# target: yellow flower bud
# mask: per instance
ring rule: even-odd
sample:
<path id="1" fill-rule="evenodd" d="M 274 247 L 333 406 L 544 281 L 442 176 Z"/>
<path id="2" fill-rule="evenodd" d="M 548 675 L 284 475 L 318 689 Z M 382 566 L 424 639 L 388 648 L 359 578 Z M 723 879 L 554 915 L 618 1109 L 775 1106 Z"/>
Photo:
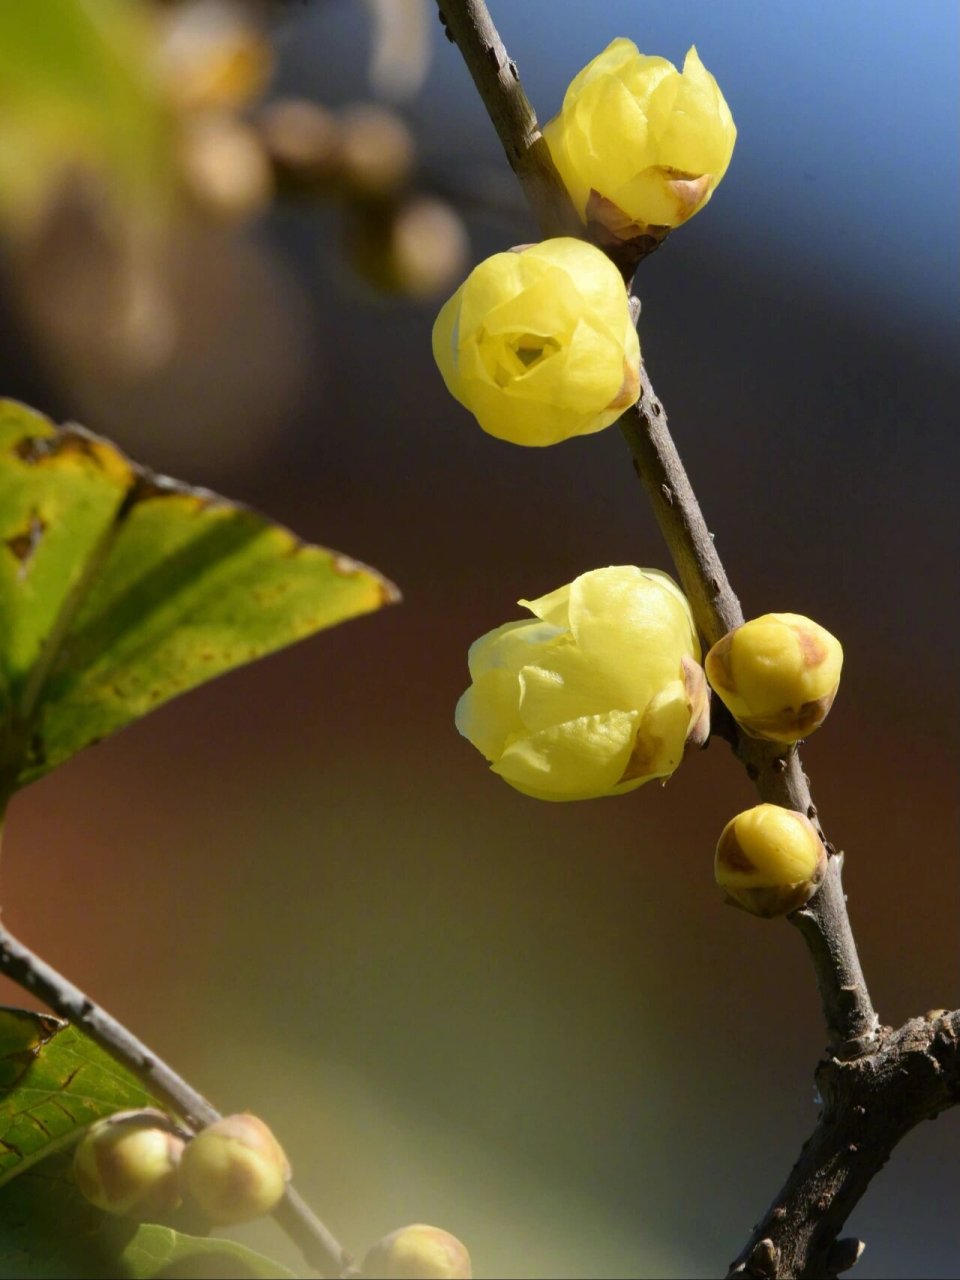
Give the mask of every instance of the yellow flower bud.
<path id="1" fill-rule="evenodd" d="M 181 1183 L 184 1194 L 212 1223 L 223 1225 L 248 1221 L 269 1213 L 281 1199 L 290 1176 L 290 1168 L 284 1152 L 269 1128 L 257 1117 L 246 1113 L 225 1117 L 203 1129 L 188 1144 L 181 1160 Z"/>
<path id="2" fill-rule="evenodd" d="M 842 644 L 824 628 L 804 616 L 786 613 L 766 614 L 731 631 L 711 648 L 704 663 L 710 684 L 738 722 L 754 737 L 787 744 L 801 740 L 820 726 L 830 710 L 839 685 L 843 656 Z"/>
<path id="3" fill-rule="evenodd" d="M 615 421 L 639 396 L 640 351 L 623 281 L 615 266 L 599 248 L 572 238 L 556 238 L 515 251 L 495 254 L 478 265 L 441 311 L 433 328 L 433 353 L 449 392 L 474 414 L 484 431 L 519 445 L 541 446 L 601 430 Z"/>
<path id="4" fill-rule="evenodd" d="M 193 113 L 183 124 L 179 150 L 181 172 L 187 188 L 203 212 L 218 220 L 228 222 L 249 218 L 264 210 L 273 193 L 273 180 L 268 159 L 257 134 L 249 125 L 224 112 Z"/>
<path id="5" fill-rule="evenodd" d="M 737 133 L 729 108 L 713 76 L 704 67 L 694 46 L 687 53 L 682 74 L 665 58 L 642 55 L 632 41 L 618 37 L 577 75 L 567 90 L 561 111 L 542 131 L 558 169 L 581 216 L 602 224 L 623 240 L 652 231 L 664 232 L 688 219 L 706 204 L 728 167 Z"/>
<path id="6" fill-rule="evenodd" d="M 471 1280 L 472 1271 L 469 1253 L 461 1241 L 442 1229 L 422 1224 L 415 1224 L 398 1230 L 386 1236 L 368 1251 L 360 1271 L 365 1280 Z"/>
<path id="7" fill-rule="evenodd" d="M 398 191 L 408 182 L 415 164 L 415 145 L 412 134 L 400 115 L 386 107 L 366 104 L 351 107 L 340 116 L 338 158 L 341 180 L 346 191 L 352 195 L 383 197 Z"/>
<path id="8" fill-rule="evenodd" d="M 415 196 L 397 203 L 382 201 L 359 204 L 350 210 L 347 222 L 347 246 L 350 259 L 357 272 L 379 289 L 413 298 L 427 298 L 445 292 L 453 281 L 461 275 L 468 248 L 466 233 L 459 215 L 446 203 L 430 196 Z"/>
<path id="9" fill-rule="evenodd" d="M 717 882 L 735 904 L 758 916 L 771 917 L 785 914 L 802 906 L 818 888 L 826 869 L 826 852 L 814 826 L 804 814 L 772 804 L 761 804 L 739 814 L 726 825 L 717 846 L 715 858 L 715 874 Z"/>
<path id="10" fill-rule="evenodd" d="M 688 739 L 702 744 L 707 690 L 699 664 L 700 650 L 689 605 L 679 588 L 665 573 L 631 566 L 613 566 L 588 572 L 536 601 L 520 601 L 536 618 L 508 623 L 476 640 L 468 655 L 472 684 L 457 704 L 457 729 L 491 762 L 492 770 L 522 793 L 546 800 L 573 800 L 625 793 L 654 778 L 667 778 L 681 762 Z"/>
<path id="11" fill-rule="evenodd" d="M 108 1213 L 146 1218 L 167 1213 L 180 1205 L 178 1167 L 184 1147 L 184 1141 L 174 1133 L 151 1120 L 148 1112 L 120 1113 L 97 1122 L 89 1128 L 75 1150 L 73 1165 L 76 1184 L 84 1197 L 100 1209 Z"/>

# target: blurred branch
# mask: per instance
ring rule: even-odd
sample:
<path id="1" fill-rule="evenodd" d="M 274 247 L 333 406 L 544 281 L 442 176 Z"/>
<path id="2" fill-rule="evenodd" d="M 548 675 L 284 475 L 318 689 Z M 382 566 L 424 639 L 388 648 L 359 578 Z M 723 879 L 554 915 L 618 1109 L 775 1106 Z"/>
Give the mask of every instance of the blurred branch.
<path id="1" fill-rule="evenodd" d="M 219 1111 L 123 1025 L 0 925 L 0 971 L 77 1027 L 140 1078 L 159 1099 L 166 1102 L 194 1132 L 221 1118 Z M 336 1277 L 351 1271 L 352 1259 L 291 1185 L 284 1197 L 273 1213 L 275 1220 L 302 1253 L 306 1262 L 325 1276 Z"/>
<path id="2" fill-rule="evenodd" d="M 960 1014 L 910 1022 L 895 1033 L 880 1030 L 858 959 L 841 882 L 842 855 L 825 839 L 797 751 L 748 737 L 728 716 L 720 715 L 718 729 L 728 740 L 763 799 L 806 814 L 816 826 L 829 856 L 828 873 L 814 898 L 790 918 L 803 935 L 813 962 L 829 1037 L 828 1056 L 816 1074 L 825 1110 L 786 1184 L 731 1272 L 759 1277 L 832 1276 L 853 1265 L 863 1247 L 856 1241 L 836 1241 L 842 1225 L 898 1141 L 917 1123 L 960 1101 Z M 704 639 L 711 645 L 744 619 L 667 425 L 666 416 L 644 369 L 641 399 L 621 420 L 621 428 Z M 569 204 L 556 204 L 556 172 L 539 134 L 536 118 L 483 0 L 437 0 L 447 34 L 458 46 L 545 235 L 569 234 Z"/>

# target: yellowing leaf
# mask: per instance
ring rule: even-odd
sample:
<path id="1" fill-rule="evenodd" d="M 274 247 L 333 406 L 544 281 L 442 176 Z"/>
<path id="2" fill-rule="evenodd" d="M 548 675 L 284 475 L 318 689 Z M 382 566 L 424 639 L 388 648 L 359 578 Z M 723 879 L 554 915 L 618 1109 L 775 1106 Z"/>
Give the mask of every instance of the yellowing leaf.
<path id="1" fill-rule="evenodd" d="M 26 406 L 0 401 L 0 788 L 8 790 L 37 778 L 78 751 L 196 685 L 329 626 L 398 599 L 397 590 L 379 574 L 335 552 L 306 544 L 259 514 L 205 491 L 156 475 L 130 462 L 113 444 L 71 424 L 60 429 Z"/>
<path id="2" fill-rule="evenodd" d="M 75 1140 L 93 1121 L 122 1110 L 160 1105 L 131 1073 L 77 1029 L 55 1016 L 0 1006 L 0 1186 L 41 1159 Z"/>

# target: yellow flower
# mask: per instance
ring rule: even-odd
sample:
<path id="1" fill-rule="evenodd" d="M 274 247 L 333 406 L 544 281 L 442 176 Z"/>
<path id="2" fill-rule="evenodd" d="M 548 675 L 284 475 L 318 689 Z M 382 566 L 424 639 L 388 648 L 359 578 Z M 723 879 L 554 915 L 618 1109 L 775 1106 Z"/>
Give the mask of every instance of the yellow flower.
<path id="1" fill-rule="evenodd" d="M 558 169 L 582 217 L 616 229 L 621 239 L 653 229 L 673 228 L 686 220 L 706 204 L 728 167 L 737 133 L 729 108 L 713 76 L 705 69 L 694 46 L 687 53 L 682 74 L 665 58 L 642 55 L 632 41 L 618 37 L 577 75 L 567 90 L 561 111 L 542 131 Z"/>
<path id="2" fill-rule="evenodd" d="M 818 888 L 826 869 L 826 853 L 815 828 L 804 814 L 772 804 L 761 804 L 739 814 L 726 825 L 717 846 L 715 860 L 716 881 L 735 904 L 759 916 L 770 917 L 785 914 L 802 906 Z"/>
<path id="3" fill-rule="evenodd" d="M 709 692 L 699 664 L 700 650 L 688 601 L 671 578 L 658 571 L 624 565 L 593 570 L 535 601 L 519 600 L 536 618 L 508 623 L 476 640 L 468 657 L 472 684 L 457 704 L 457 729 L 491 762 L 492 770 L 521 792 L 545 800 L 572 800 L 624 793 L 656 777 L 667 778 L 681 762 L 687 742 L 702 744 L 707 732 Z"/>
<path id="4" fill-rule="evenodd" d="M 819 728 L 831 708 L 839 683 L 843 658 L 843 647 L 833 635 L 807 617 L 788 613 L 771 613 L 752 620 L 731 631 L 712 647 L 704 663 L 710 684 L 738 722 L 754 737 L 787 744 L 797 742 Z"/>
<path id="5" fill-rule="evenodd" d="M 522 445 L 541 446 L 601 430 L 615 421 L 639 396 L 640 350 L 621 275 L 602 251 L 574 238 L 557 238 L 516 251 L 496 254 L 479 264 L 442 309 L 433 328 L 433 352 L 450 394 L 474 414 L 482 428 L 491 435 Z"/>

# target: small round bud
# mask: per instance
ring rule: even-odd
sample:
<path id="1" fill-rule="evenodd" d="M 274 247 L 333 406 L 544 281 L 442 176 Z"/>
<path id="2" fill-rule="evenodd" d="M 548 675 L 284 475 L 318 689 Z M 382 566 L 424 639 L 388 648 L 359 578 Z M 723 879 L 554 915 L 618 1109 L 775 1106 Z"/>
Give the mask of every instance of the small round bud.
<path id="1" fill-rule="evenodd" d="M 73 1165 L 76 1184 L 85 1198 L 106 1213 L 147 1218 L 168 1213 L 180 1204 L 178 1167 L 184 1147 L 182 1139 L 150 1118 L 150 1112 L 131 1112 L 111 1116 L 92 1125 L 76 1147 Z"/>
<path id="2" fill-rule="evenodd" d="M 257 1117 L 245 1113 L 225 1117 L 207 1127 L 195 1136 L 184 1151 L 180 1171 L 183 1194 L 215 1224 L 224 1225 L 248 1221 L 269 1213 L 281 1199 L 290 1176 L 290 1168 L 284 1152 L 268 1127 Z"/>
<path id="3" fill-rule="evenodd" d="M 365 1280 L 470 1280 L 472 1273 L 470 1257 L 465 1245 L 453 1235 L 439 1228 L 421 1224 L 415 1224 L 400 1229 L 384 1237 L 370 1249 L 363 1261 L 361 1272 Z"/>
<path id="4" fill-rule="evenodd" d="M 735 718 L 749 734 L 762 739 L 789 744 L 806 737 L 824 722 L 838 689 L 843 658 L 842 645 L 833 635 L 807 617 L 789 613 L 770 613 L 747 622 L 727 634 L 710 649 L 705 662 L 706 674 L 713 688 Z"/>
<path id="5" fill-rule="evenodd" d="M 379 203 L 355 208 L 348 224 L 347 241 L 351 260 L 358 273 L 379 289 L 412 298 L 426 298 L 445 290 L 461 274 L 467 255 L 467 240 L 462 221 L 449 205 L 435 198 L 422 196 L 409 199 L 396 206 Z"/>
<path id="6" fill-rule="evenodd" d="M 342 180 L 346 189 L 360 195 L 381 196 L 395 192 L 406 183 L 414 166 L 414 143 L 411 133 L 399 115 L 383 107 L 364 105 L 351 108 L 341 115 L 339 158 Z"/>
<path id="7" fill-rule="evenodd" d="M 266 150 L 281 179 L 302 187 L 321 188 L 331 181 L 339 163 L 338 151 L 341 127 L 332 112 L 312 101 L 292 98 L 279 100 L 267 105 L 257 116 L 257 127 Z"/>
<path id="8" fill-rule="evenodd" d="M 272 179 L 270 166 L 257 134 L 250 126 L 226 114 L 210 112 L 194 116 L 185 125 L 180 146 L 181 171 L 188 188 L 203 211 L 221 220 L 232 221 L 251 217 L 264 209 L 272 194 Z"/>
<path id="9" fill-rule="evenodd" d="M 753 914 L 768 918 L 785 914 L 802 906 L 818 888 L 826 869 L 825 849 L 812 823 L 802 813 L 771 804 L 761 804 L 739 814 L 726 825 L 717 846 L 715 860 L 715 879 L 731 901 Z"/>

